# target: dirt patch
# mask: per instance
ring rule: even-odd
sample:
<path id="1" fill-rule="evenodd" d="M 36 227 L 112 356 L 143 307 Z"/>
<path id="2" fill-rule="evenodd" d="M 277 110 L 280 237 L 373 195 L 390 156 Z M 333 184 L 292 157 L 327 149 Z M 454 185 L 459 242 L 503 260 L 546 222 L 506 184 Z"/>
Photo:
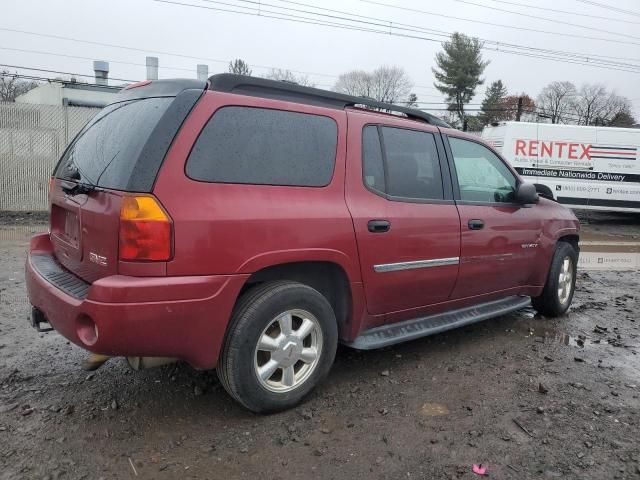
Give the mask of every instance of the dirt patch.
<path id="1" fill-rule="evenodd" d="M 42 225 L 48 223 L 48 212 L 46 211 L 21 212 L 17 211 L 0 211 L 0 225 L 16 226 L 19 225 Z"/>
<path id="2" fill-rule="evenodd" d="M 531 309 L 457 330 L 378 351 L 360 352 L 341 347 L 329 378 L 297 409 L 270 416 L 255 416 L 234 403 L 220 386 L 214 372 L 199 372 L 181 364 L 133 373 L 120 358 L 111 360 L 94 373 L 79 369 L 87 355 L 55 333 L 38 334 L 27 325 L 29 309 L 24 287 L 23 263 L 30 233 L 39 228 L 24 226 L 0 230 L 0 479 L 188 478 L 227 479 L 244 478 L 285 479 L 295 478 L 472 479 L 472 464 L 488 465 L 489 478 L 509 479 L 546 478 L 595 479 L 640 478 L 640 360 L 639 275 L 633 271 L 598 271 L 580 273 L 574 306 L 566 317 L 554 320 L 537 317 Z"/>

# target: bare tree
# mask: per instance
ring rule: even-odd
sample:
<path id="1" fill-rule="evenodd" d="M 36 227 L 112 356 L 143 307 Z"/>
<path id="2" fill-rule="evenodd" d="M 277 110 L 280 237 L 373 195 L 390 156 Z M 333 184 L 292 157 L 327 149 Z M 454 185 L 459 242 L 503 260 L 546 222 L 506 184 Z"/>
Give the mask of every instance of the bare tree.
<path id="1" fill-rule="evenodd" d="M 17 97 L 38 86 L 38 83 L 34 81 L 21 79 L 17 74 L 13 74 L 5 70 L 0 71 L 0 101 L 14 102 Z"/>
<path id="2" fill-rule="evenodd" d="M 537 98 L 536 103 L 539 113 L 550 118 L 553 124 L 560 123 L 567 123 L 567 118 L 574 109 L 574 105 L 576 93 L 576 87 L 570 82 L 559 82 L 555 81 L 545 87 Z"/>
<path id="3" fill-rule="evenodd" d="M 241 59 L 236 59 L 229 63 L 228 69 L 229 73 L 231 73 L 250 76 L 253 73 L 248 64 Z"/>
<path id="4" fill-rule="evenodd" d="M 371 98 L 373 98 L 372 93 L 372 89 L 371 74 L 362 70 L 355 70 L 340 75 L 333 88 L 337 92 L 344 93 L 350 95 Z"/>
<path id="5" fill-rule="evenodd" d="M 630 111 L 631 106 L 629 101 L 625 98 L 617 95 L 613 92 L 609 92 L 603 85 L 595 84 L 593 85 L 585 84 L 579 90 L 573 104 L 578 125 L 606 125 L 619 114 L 626 111 Z"/>
<path id="6" fill-rule="evenodd" d="M 340 75 L 334 87 L 335 91 L 352 95 L 357 96 L 372 98 L 378 101 L 389 103 L 408 102 L 416 103 L 418 96 L 411 97 L 410 93 L 413 86 L 411 81 L 406 73 L 402 68 L 394 66 L 381 66 L 372 72 L 360 71 L 353 71 Z"/>
<path id="7" fill-rule="evenodd" d="M 383 102 L 390 103 L 395 103 L 401 101 L 405 101 L 408 97 L 413 86 L 404 69 L 395 66 L 391 67 L 387 66 L 383 66 L 374 70 L 372 77 L 373 97 Z"/>
<path id="8" fill-rule="evenodd" d="M 305 75 L 295 75 L 292 71 L 284 69 L 277 69 L 273 68 L 269 72 L 265 77 L 265 78 L 273 80 L 277 80 L 282 81 L 293 83 L 304 86 L 314 87 L 316 85 Z"/>

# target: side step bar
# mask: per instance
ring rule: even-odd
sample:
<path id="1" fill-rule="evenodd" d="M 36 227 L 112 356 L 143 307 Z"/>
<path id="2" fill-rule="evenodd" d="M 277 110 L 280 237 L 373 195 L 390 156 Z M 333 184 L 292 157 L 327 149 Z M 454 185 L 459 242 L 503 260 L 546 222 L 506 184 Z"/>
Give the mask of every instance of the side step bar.
<path id="1" fill-rule="evenodd" d="M 522 296 L 511 296 L 506 298 L 456 310 L 378 327 L 362 332 L 353 342 L 345 344 L 355 349 L 364 350 L 379 348 L 435 334 L 481 321 L 489 318 L 496 317 L 530 306 L 530 298 Z"/>

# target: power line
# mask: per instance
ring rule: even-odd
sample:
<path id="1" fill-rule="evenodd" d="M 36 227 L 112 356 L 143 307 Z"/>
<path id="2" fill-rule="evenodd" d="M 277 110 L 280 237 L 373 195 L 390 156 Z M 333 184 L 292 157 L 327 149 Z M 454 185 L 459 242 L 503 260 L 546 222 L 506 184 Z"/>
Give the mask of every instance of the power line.
<path id="1" fill-rule="evenodd" d="M 93 74 L 89 75 L 68 72 L 31 67 L 28 67 L 16 65 L 0 64 L 0 67 L 13 68 L 25 70 L 44 72 L 59 74 L 64 75 L 84 77 L 93 77 Z M 139 80 L 126 79 L 109 77 L 110 80 L 120 81 L 127 82 L 136 82 Z M 11 75 L 9 72 L 7 75 Z"/>
<path id="2" fill-rule="evenodd" d="M 116 44 L 95 41 L 57 35 L 29 31 L 9 28 L 4 27 L 0 27 L 0 31 L 5 31 L 9 32 L 42 37 L 93 45 L 139 52 L 147 54 L 151 53 L 161 55 L 174 56 L 174 57 L 211 62 L 212 63 L 220 63 L 228 65 L 229 60 L 224 60 L 207 57 L 200 57 L 173 52 L 150 49 L 146 49 Z M 328 77 L 337 77 L 334 75 L 329 75 L 324 73 L 300 71 L 296 70 L 289 70 L 295 73 L 308 75 L 312 75 Z M 262 68 L 266 69 L 273 68 L 278 68 L 271 66 L 252 64 L 252 68 Z"/>
<path id="3" fill-rule="evenodd" d="M 432 38 L 420 37 L 412 35 L 392 33 L 391 29 L 414 32 L 427 33 L 431 35 L 442 36 L 450 39 L 451 32 L 445 32 L 378 18 L 372 17 L 367 18 L 381 22 L 385 22 L 379 26 L 386 27 L 384 31 L 367 28 L 368 29 L 356 28 L 355 29 L 410 38 L 417 38 L 432 41 L 436 40 Z M 601 61 L 600 58 L 611 58 L 604 56 L 591 54 L 587 55 L 570 52 L 548 50 L 485 39 L 479 39 L 485 42 L 501 47 L 520 48 L 531 51 L 539 51 L 546 54 L 576 56 L 580 56 L 591 65 L 594 63 L 601 63 L 629 68 L 640 68 L 640 65 L 631 65 L 620 62 Z M 261 1 L 249 0 L 235 0 L 241 2 L 250 3 L 259 6 L 252 9 L 258 13 L 244 12 L 231 12 L 247 15 L 264 16 L 265 9 L 260 8 L 265 5 L 270 5 Z M 208 7 L 200 5 L 186 4 L 168 0 L 153 0 L 162 3 L 167 3 L 197 8 L 201 8 L 213 10 L 219 10 L 214 7 Z M 319 10 L 327 10 L 321 7 L 285 0 L 278 0 L 278 1 L 300 5 L 304 5 Z M 227 5 L 233 5 L 217 0 L 200 0 L 209 3 Z M 265 11 L 271 13 L 276 13 L 289 16 L 296 18 L 305 18 L 307 17 L 293 16 L 279 12 Z M 315 12 L 302 11 L 304 12 L 319 16 L 326 15 Z M 352 22 L 359 22 L 359 20 L 345 18 L 341 19 Z M 291 10 L 290 8 L 277 6 L 275 7 L 284 10 Z M 340 24 L 342 28 L 349 29 L 350 25 Z M 636 60 L 640 61 L 640 59 L 626 59 L 629 60 Z M 350 15 L 352 15 L 348 12 L 341 12 Z M 249 7 L 239 7 L 242 8 L 249 9 Z M 330 10 L 334 12 L 339 12 L 341 11 Z M 332 14 L 331 18 L 336 18 Z M 291 21 L 295 20 L 285 19 Z"/>
<path id="4" fill-rule="evenodd" d="M 592 66 L 600 68 L 605 68 L 611 70 L 620 71 L 630 73 L 640 73 L 640 70 L 623 68 L 616 68 L 602 64 L 591 63 L 587 62 L 577 61 L 569 58 L 561 59 L 556 57 L 548 56 L 526 52 L 504 49 L 496 50 L 497 52 L 516 55 L 539 59 L 545 59 L 553 61 L 560 61 L 564 63 L 567 63 L 584 66 Z M 492 50 L 492 49 L 485 47 L 486 50 Z"/>
<path id="5" fill-rule="evenodd" d="M 5 50 L 26 53 L 30 53 L 76 59 L 89 60 L 95 60 L 95 58 L 82 56 L 65 54 L 53 52 L 37 50 L 6 47 L 0 46 L 0 50 Z M 146 67 L 146 64 L 109 59 L 107 59 L 106 62 L 142 67 Z M 196 70 L 188 68 L 160 65 L 159 68 L 163 69 L 193 72 Z M 415 85 L 413 90 L 419 91 L 421 89 L 430 89 L 438 90 L 433 87 L 419 85 Z M 421 97 L 437 97 L 441 99 L 442 95 L 435 95 L 419 92 Z M 316 86 L 327 87 L 331 88 L 334 85 L 326 84 L 316 84 Z M 93 75 L 72 74 L 79 76 L 84 76 L 88 77 Z M 337 78 L 339 75 L 331 75 Z M 268 67 L 272 69 L 277 67 Z M 252 65 L 252 69 L 256 66 Z"/>
<path id="6" fill-rule="evenodd" d="M 480 103 L 469 103 L 465 105 L 465 112 L 504 113 L 512 113 L 516 111 L 518 107 L 509 105 L 504 107 L 482 108 Z M 27 79 L 51 83 L 73 83 L 62 79 L 37 76 L 14 73 L 0 72 L 0 77 L 7 77 Z M 416 108 L 423 111 L 453 112 L 446 102 L 433 102 L 434 105 L 448 105 L 443 108 L 430 107 Z M 577 122 L 580 118 L 577 114 L 563 113 L 562 117 Z M 524 109 L 522 113 L 538 114 L 542 113 L 538 107 L 531 109 Z M 96 85 L 86 82 L 73 82 L 79 85 Z M 420 105 L 432 103 L 430 102 L 413 102 L 413 104 Z M 73 73 L 65 73 L 76 76 L 87 76 L 81 74 Z M 119 89 L 123 87 L 110 86 L 106 88 Z M 398 102 L 397 105 L 405 105 L 410 102 Z M 28 67 L 17 67 L 20 68 L 31 69 Z"/>
<path id="7" fill-rule="evenodd" d="M 493 2 L 516 6 L 523 8 L 529 8 L 533 9 L 578 16 L 595 19 L 619 22 L 640 25 L 640 22 L 631 21 L 631 20 L 618 19 L 610 17 L 605 17 L 596 15 L 592 15 L 573 11 L 562 10 L 539 6 L 526 3 L 522 3 L 514 2 L 506 0 L 489 0 Z"/>
<path id="8" fill-rule="evenodd" d="M 593 1 L 589 0 L 575 0 L 582 3 L 591 5 L 618 12 L 634 16 L 640 17 L 640 12 L 631 11 L 619 8 L 612 5 L 608 5 Z"/>
<path id="9" fill-rule="evenodd" d="M 84 81 L 79 81 L 73 82 L 65 80 L 58 78 L 54 78 L 38 76 L 21 74 L 18 73 L 0 72 L 0 78 L 7 77 L 16 78 L 20 78 L 25 80 L 29 80 L 41 82 L 52 83 L 59 83 L 64 84 L 73 83 L 77 85 L 86 85 L 95 86 L 95 84 Z M 117 91 L 124 87 L 121 86 L 100 86 L 103 88 L 107 88 L 112 89 Z M 83 76 L 78 74 L 73 74 L 76 76 Z"/>
<path id="10" fill-rule="evenodd" d="M 4 30 L 55 38 L 85 43 L 94 44 L 117 48 L 122 48 L 130 50 L 147 52 L 154 51 L 144 49 L 124 46 L 120 45 L 106 44 L 99 42 L 89 41 L 54 35 L 38 34 L 31 32 L 20 31 L 12 29 L 1 29 Z M 539 54 L 528 53 L 523 55 L 535 58 L 541 58 L 556 61 L 566 61 L 568 60 L 549 57 L 549 55 L 565 54 L 574 55 L 572 52 L 562 52 L 548 51 L 540 49 L 533 49 L 533 47 L 527 47 L 514 45 L 513 48 L 521 48 L 530 49 L 534 51 L 549 52 L 547 56 L 542 56 Z M 387 34 L 387 32 L 380 32 L 380 30 L 355 28 L 342 24 L 315 21 L 302 23 L 312 23 L 317 25 L 334 26 L 353 30 L 366 31 L 370 31 L 376 33 L 383 33 Z M 571 61 L 567 62 L 582 65 L 598 66 L 602 68 L 610 68 L 610 67 L 597 64 L 602 61 L 596 60 L 589 62 Z M 330 77 L 335 77 L 337 76 L 323 73 L 294 71 L 298 73 Z M 161 52 L 159 53 L 177 56 L 185 58 L 199 58 L 194 56 L 172 53 L 174 52 Z M 424 37 L 409 35 L 403 35 L 389 32 L 389 34 L 410 38 L 425 39 Z M 503 53 L 516 54 L 521 55 L 521 52 L 507 50 L 503 49 L 497 49 L 498 52 Z M 340 11 L 333 11 L 362 18 L 374 18 Z M 93 75 L 71 74 L 67 72 L 48 71 L 55 73 L 59 73 L 89 77 Z M 271 18 L 289 20 L 289 18 L 282 18 L 275 16 L 264 15 L 264 11 L 262 15 Z M 227 60 L 209 59 L 208 60 L 227 64 Z M 386 20 L 394 29 L 398 23 Z M 253 65 L 257 68 L 276 68 L 268 66 Z M 416 85 L 416 87 L 434 89 L 434 87 Z M 229 11 L 232 13 L 241 13 L 255 15 L 250 12 L 241 12 Z M 278 12 L 278 15 L 283 16 L 294 17 L 291 15 Z M 298 2 L 287 1 L 286 3 L 294 3 L 300 5 L 309 6 Z M 50 52 L 40 52 L 46 54 L 61 55 Z M 633 68 L 638 66 L 628 64 L 628 68 Z M 239 7 L 246 9 L 252 9 L 252 7 Z M 317 9 L 322 10 L 320 7 L 310 6 Z M 631 71 L 633 70 L 617 69 L 624 71 Z M 277 7 L 275 8 L 286 9 L 285 7 Z M 47 71 L 49 70 L 36 69 L 40 71 Z M 316 12 L 312 12 L 316 15 L 321 15 Z M 295 16 L 300 20 L 301 16 Z M 354 21 L 347 18 L 346 21 Z M 386 21 L 384 20 L 374 19 L 378 21 Z M 430 96 L 425 94 L 420 94 L 423 96 Z M 503 45 L 510 46 L 510 44 L 501 44 Z M 498 41 L 494 43 L 501 45 Z M 127 80 L 119 79 L 123 81 L 133 81 Z M 120 62 L 123 63 L 132 63 L 130 62 Z M 182 6 L 191 6 L 187 4 Z M 175 68 L 173 67 L 164 67 L 167 68 Z M 254 4 L 257 2 L 249 2 Z M 445 31 L 444 34 L 449 35 Z M 142 66 L 140 63 L 136 65 Z M 620 65 L 626 66 L 624 63 Z M 434 97 L 437 95 L 429 95 Z M 607 58 L 603 56 L 600 58 Z"/>
<path id="11" fill-rule="evenodd" d="M 24 70 L 45 72 L 71 76 L 74 77 L 92 78 L 93 74 L 84 74 L 73 72 L 65 72 L 54 70 L 16 65 L 0 64 L 0 67 L 13 68 Z M 68 83 L 67 80 L 45 77 L 41 77 L 16 73 L 6 72 L 0 72 L 0 76 L 4 77 L 8 76 L 40 81 Z M 109 77 L 109 80 L 114 80 L 128 82 L 137 82 L 138 80 Z M 420 93 L 418 95 L 419 98 L 428 97 L 433 97 L 442 98 L 442 95 L 432 95 Z M 334 85 L 324 84 L 316 84 L 315 87 L 324 87 L 328 89 L 332 88 Z M 437 104 L 446 104 L 446 102 L 426 102 L 424 103 Z M 75 82 L 93 85 L 95 85 L 87 82 Z M 134 65 L 147 66 L 140 64 L 132 64 Z M 120 87 L 110 86 L 112 88 L 118 88 Z M 31 52 L 28 50 L 22 50 L 24 51 Z M 130 62 L 122 62 L 127 64 Z"/>
<path id="12" fill-rule="evenodd" d="M 94 60 L 96 58 L 51 52 L 43 51 L 0 46 L 0 50 L 5 50 L 26 53 L 31 53 L 75 59 L 90 60 Z M 146 67 L 146 64 L 109 59 L 106 62 L 134 66 Z M 158 67 L 171 70 L 195 72 L 197 70 L 180 67 L 162 66 L 162 65 Z"/>
<path id="13" fill-rule="evenodd" d="M 565 21 L 548 18 L 515 11 L 481 4 L 467 0 L 453 0 L 457 2 L 480 7 L 495 11 L 499 11 L 545 21 L 558 24 L 572 26 L 570 27 L 585 29 L 593 31 L 631 38 L 636 40 L 640 40 L 640 37 L 606 30 L 584 25 L 571 23 Z"/>
<path id="14" fill-rule="evenodd" d="M 336 13 L 382 22 L 381 26 L 397 29 L 400 27 L 411 27 L 408 29 L 400 28 L 403 30 L 417 31 L 439 36 L 443 36 L 449 38 L 453 33 L 399 22 L 397 21 L 362 15 L 340 10 L 330 9 L 296 1 L 290 0 L 275 0 L 281 3 L 291 4 Z M 640 61 L 640 58 L 635 58 L 608 56 L 593 54 L 586 55 L 574 52 L 558 51 L 539 49 L 547 53 L 559 53 L 571 55 L 576 55 L 584 57 L 595 57 L 619 60 Z M 529 49 L 530 47 L 491 40 L 490 39 L 478 38 L 481 40 L 488 43 L 499 45 Z M 264 5 L 270 5 L 276 8 L 287 10 L 287 8 L 253 0 L 234 0 L 236 1 L 250 3 L 260 7 Z M 219 1 L 205 0 L 200 0 L 204 2 L 215 3 L 223 3 Z M 316 12 L 302 11 L 316 15 L 323 15 Z M 343 19 L 354 22 L 353 19 Z M 247 9 L 250 7 L 238 7 Z M 225 3 L 225 5 L 233 5 L 231 4 Z"/>
<path id="15" fill-rule="evenodd" d="M 589 37 L 566 33 L 532 29 L 510 25 L 497 24 L 458 17 L 393 5 L 383 3 L 369 0 L 358 0 L 362 2 L 421 13 L 472 22 L 481 23 L 485 23 L 490 25 L 549 34 L 568 36 L 579 38 L 612 42 L 618 42 L 636 45 L 640 45 L 640 43 L 628 42 L 621 40 L 608 39 L 600 37 Z M 263 5 L 285 10 L 295 11 L 315 15 L 319 15 L 360 23 L 368 23 L 377 26 L 396 28 L 397 25 L 415 27 L 420 31 L 437 35 L 437 30 L 422 28 L 387 20 L 375 19 L 385 23 L 381 25 L 347 18 L 288 8 L 266 3 L 259 0 L 234 0 L 238 2 L 247 3 L 258 5 L 259 14 Z M 306 4 L 284 0 L 277 0 L 286 3 L 293 3 L 322 10 L 337 12 L 349 15 L 354 15 L 347 12 L 327 9 Z M 600 30 L 585 26 L 579 26 L 579 27 L 627 37 L 640 41 L 640 37 L 633 36 L 604 30 Z M 200 0 L 204 2 L 249 9 L 248 7 L 222 2 L 218 0 Z M 567 25 L 566 22 L 558 21 L 541 17 L 533 17 L 537 18 Z M 488 8 L 492 8 L 462 0 L 454 0 L 481 6 Z M 373 19 L 374 17 L 355 16 Z M 164 3 L 177 3 L 175 2 L 165 1 Z M 274 12 L 270 11 L 269 13 L 274 13 L 283 14 L 279 12 Z M 193 7 L 200 7 L 196 5 L 190 5 Z M 509 12 L 519 14 L 519 12 Z M 236 12 L 239 13 L 248 13 L 246 12 Z M 521 14 L 527 16 L 531 15 Z M 404 28 L 401 30 L 408 30 Z"/>
<path id="16" fill-rule="evenodd" d="M 148 54 L 151 53 L 195 60 L 204 61 L 215 63 L 229 64 L 229 60 L 225 60 L 193 56 L 180 53 L 139 48 L 122 45 L 106 43 L 82 39 L 22 30 L 0 27 L 0 31 L 4 31 L 28 35 L 87 44 L 140 52 Z M 284 68 L 294 73 L 331 78 L 338 78 L 339 75 L 290 69 Z M 250 68 L 267 69 L 277 69 L 283 67 L 277 67 L 252 63 Z M 59 56 L 67 56 L 68 55 L 49 52 L 44 52 L 30 51 L 23 49 L 25 52 Z M 416 88 L 420 88 L 436 90 L 433 86 L 415 85 Z M 124 62 L 113 60 L 108 60 L 114 63 L 128 64 L 128 62 Z M 94 60 L 96 58 L 82 57 L 77 58 Z M 178 67 L 159 67 L 163 68 L 178 69 Z M 143 64 L 135 64 L 141 66 Z"/>
<path id="17" fill-rule="evenodd" d="M 496 51 L 502 47 L 519 48 L 531 51 L 538 51 L 547 55 L 569 55 L 585 61 L 584 65 L 594 66 L 602 68 L 601 63 L 635 69 L 638 65 L 630 65 L 619 62 L 599 61 L 603 59 L 640 60 L 626 57 L 615 57 L 591 54 L 587 55 L 575 52 L 570 52 L 542 49 L 484 39 L 485 42 L 496 45 Z M 12 32 L 58 39 L 122 49 L 181 57 L 227 64 L 227 60 L 214 59 L 205 57 L 199 57 L 172 52 L 138 48 L 120 45 L 79 39 L 57 35 L 52 35 L 0 27 L 0 30 Z M 324 73 L 290 70 L 296 73 L 336 78 L 337 76 Z M 430 29 L 422 29 L 422 31 L 431 31 L 434 35 L 450 36 L 451 32 L 441 32 Z M 398 25 L 408 25 L 386 20 L 381 20 L 389 23 L 395 29 Z M 337 12 L 360 17 L 373 19 L 375 18 L 334 10 Z M 415 38 L 424 39 L 424 37 L 396 34 L 396 36 L 403 36 L 407 38 Z M 269 66 L 252 64 L 256 68 L 276 68 Z M 434 90 L 434 87 L 417 85 L 416 87 Z M 299 2 L 286 2 L 308 6 Z M 367 30 L 376 33 L 388 33 L 372 30 Z M 245 14 L 256 15 L 249 12 L 237 12 Z M 277 19 L 290 20 L 286 18 L 273 17 Z M 342 29 L 350 27 L 341 24 Z M 315 24 L 324 25 L 323 23 L 313 22 Z M 560 59 L 550 59 L 557 61 L 563 61 Z M 321 7 L 310 6 L 317 9 Z M 229 12 L 236 13 L 234 10 Z M 247 9 L 248 7 L 240 7 Z M 409 27 L 421 28 L 413 26 Z"/>
<path id="18" fill-rule="evenodd" d="M 378 29 L 355 27 L 350 25 L 340 24 L 333 22 L 324 22 L 320 20 L 305 21 L 289 17 L 301 17 L 277 12 L 274 12 L 281 16 L 268 15 L 264 12 L 273 13 L 273 12 L 255 8 L 253 12 L 242 11 L 223 9 L 209 6 L 184 3 L 168 0 L 152 0 L 156 2 L 175 5 L 183 7 L 190 7 L 218 11 L 270 18 L 302 23 L 309 23 L 340 28 L 348 30 L 365 31 L 380 34 L 431 41 L 439 41 L 432 38 L 422 36 L 405 34 L 394 32 L 390 29 L 397 29 L 406 30 L 406 28 L 395 27 L 394 21 L 388 31 L 376 30 Z M 634 73 L 637 73 L 640 65 L 626 64 L 619 62 L 613 62 L 596 58 L 590 58 L 584 55 L 585 61 L 572 61 L 571 63 L 587 66 L 591 66 Z M 517 45 L 503 44 L 499 42 L 493 42 L 498 46 L 511 46 L 514 48 L 522 48 L 526 50 L 535 51 L 537 50 L 547 54 L 539 58 L 556 61 L 566 62 L 566 58 L 556 56 L 564 53 L 550 50 L 536 49 L 533 47 L 525 47 Z M 223 4 L 225 3 L 212 0 L 205 0 L 209 3 Z M 566 52 L 564 54 L 577 56 L 579 55 Z M 352 22 L 357 21 L 352 19 L 344 19 Z M 503 50 L 496 48 L 496 51 L 502 52 Z M 537 57 L 533 54 L 529 54 L 530 57 Z M 278 7 L 284 10 L 285 7 Z M 238 0 L 241 1 L 250 1 L 248 0 Z"/>
<path id="19" fill-rule="evenodd" d="M 463 21 L 482 24 L 504 28 L 514 29 L 520 31 L 529 31 L 537 33 L 542 33 L 552 35 L 601 41 L 624 44 L 636 45 L 640 45 L 640 43 L 621 40 L 610 39 L 601 37 L 594 37 L 575 34 L 534 29 L 520 26 L 508 25 L 484 21 L 471 19 L 444 14 L 436 13 L 418 9 L 389 4 L 372 0 L 358 0 L 358 1 L 371 4 L 407 11 Z"/>

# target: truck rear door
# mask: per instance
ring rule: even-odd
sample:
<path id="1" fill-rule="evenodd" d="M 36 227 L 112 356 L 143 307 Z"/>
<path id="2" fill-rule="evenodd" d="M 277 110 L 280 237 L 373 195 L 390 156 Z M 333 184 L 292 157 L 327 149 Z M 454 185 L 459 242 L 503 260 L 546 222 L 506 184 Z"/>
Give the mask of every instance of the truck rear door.
<path id="1" fill-rule="evenodd" d="M 350 110 L 348 114 L 348 152 L 346 200 L 354 222 L 368 312 L 377 318 L 373 323 L 381 323 L 419 316 L 422 308 L 448 299 L 454 287 L 458 272 L 458 259 L 460 251 L 460 221 L 452 196 L 450 183 L 442 180 L 449 177 L 438 128 L 386 115 L 375 116 Z"/>
<path id="2" fill-rule="evenodd" d="M 167 84 L 158 86 L 143 87 L 134 94 L 122 94 L 123 99 L 106 107 L 84 127 L 64 153 L 55 170 L 50 187 L 51 216 L 50 221 L 50 236 L 56 258 L 64 267 L 88 282 L 121 272 L 119 268 L 119 233 L 121 206 L 125 195 L 134 192 L 150 193 L 161 162 L 178 128 L 203 91 L 203 86 L 198 90 L 184 90 L 180 96 L 166 94 Z M 151 270 L 156 274 L 164 274 L 164 267 L 156 264 Z M 163 96 L 144 95 L 144 87 Z M 192 92 L 187 100 L 184 96 L 184 92 Z"/>

